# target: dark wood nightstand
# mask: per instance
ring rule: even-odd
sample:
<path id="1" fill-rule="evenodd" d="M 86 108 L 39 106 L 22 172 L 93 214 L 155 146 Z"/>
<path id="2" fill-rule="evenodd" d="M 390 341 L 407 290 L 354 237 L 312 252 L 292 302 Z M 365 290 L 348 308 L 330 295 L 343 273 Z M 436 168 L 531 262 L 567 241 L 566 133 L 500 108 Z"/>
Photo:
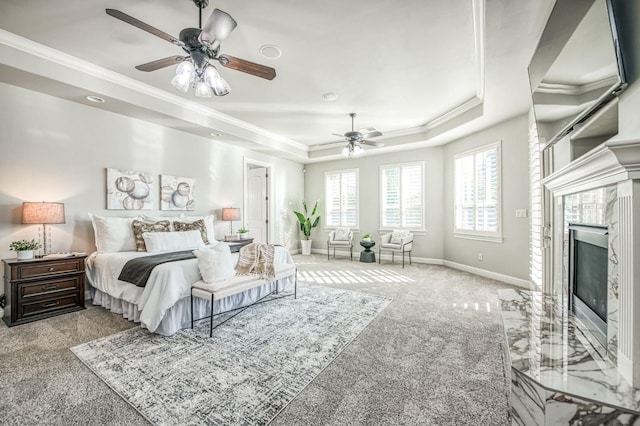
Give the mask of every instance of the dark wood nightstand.
<path id="1" fill-rule="evenodd" d="M 228 244 L 232 253 L 237 252 L 243 247 L 253 242 L 254 238 L 248 238 L 246 239 L 240 239 L 232 241 L 225 241 L 226 244 Z"/>
<path id="2" fill-rule="evenodd" d="M 6 298 L 5 314 L 3 319 L 9 327 L 83 309 L 85 305 L 84 289 L 85 277 L 85 255 L 53 259 L 37 259 L 29 260 L 3 259 L 4 267 L 4 291 Z"/>

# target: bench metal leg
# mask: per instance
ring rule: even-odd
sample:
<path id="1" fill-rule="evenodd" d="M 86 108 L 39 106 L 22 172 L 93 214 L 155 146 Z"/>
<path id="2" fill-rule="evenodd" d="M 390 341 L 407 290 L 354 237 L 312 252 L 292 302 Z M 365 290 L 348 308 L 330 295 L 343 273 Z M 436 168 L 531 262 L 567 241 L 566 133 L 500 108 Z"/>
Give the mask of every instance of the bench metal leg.
<path id="1" fill-rule="evenodd" d="M 297 268 L 295 269 L 294 280 L 294 299 L 297 299 Z"/>
<path id="2" fill-rule="evenodd" d="M 210 325 L 210 337 L 212 337 L 213 324 L 214 310 L 214 296 L 212 293 L 211 302 L 211 306 Z"/>
<path id="3" fill-rule="evenodd" d="M 194 307 L 193 294 L 192 290 L 194 289 L 191 289 L 190 301 L 191 303 L 191 329 L 195 328 L 194 327 Z"/>

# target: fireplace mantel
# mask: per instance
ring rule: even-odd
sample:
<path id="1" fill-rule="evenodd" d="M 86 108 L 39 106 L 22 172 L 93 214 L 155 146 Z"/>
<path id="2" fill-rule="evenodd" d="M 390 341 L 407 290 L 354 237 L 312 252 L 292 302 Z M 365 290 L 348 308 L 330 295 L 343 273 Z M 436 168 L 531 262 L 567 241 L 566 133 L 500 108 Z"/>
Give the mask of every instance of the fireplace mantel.
<path id="1" fill-rule="evenodd" d="M 552 174 L 543 180 L 543 184 L 551 191 L 554 197 L 571 194 L 628 180 L 640 179 L 640 141 L 610 141 L 602 144 Z"/>
<path id="2" fill-rule="evenodd" d="M 628 141 L 607 141 L 545 178 L 543 182 L 552 194 L 554 201 L 553 228 L 553 261 L 554 279 L 549 283 L 545 283 L 545 290 L 567 299 L 568 219 L 564 210 L 568 197 L 602 189 L 606 195 L 605 224 L 609 229 L 608 268 L 608 332 L 606 349 L 608 357 L 622 375 L 633 387 L 640 388 L 640 264 L 636 259 L 640 250 L 640 140 Z"/>

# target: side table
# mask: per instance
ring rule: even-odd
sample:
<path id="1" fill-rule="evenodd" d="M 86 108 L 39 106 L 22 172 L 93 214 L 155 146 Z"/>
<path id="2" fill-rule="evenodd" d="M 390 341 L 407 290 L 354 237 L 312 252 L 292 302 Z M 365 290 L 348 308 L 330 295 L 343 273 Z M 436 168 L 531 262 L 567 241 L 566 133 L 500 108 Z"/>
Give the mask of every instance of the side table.
<path id="1" fill-rule="evenodd" d="M 255 238 L 245 238 L 247 239 L 242 239 L 231 241 L 227 241 L 224 243 L 228 244 L 232 253 L 239 252 L 241 248 L 253 242 Z"/>
<path id="2" fill-rule="evenodd" d="M 3 259 L 4 267 L 4 290 L 6 297 L 6 306 L 3 320 L 9 327 L 50 317 L 56 315 L 85 309 L 85 296 L 84 292 L 85 276 L 85 262 L 86 254 L 61 258 L 44 259 L 40 258 L 29 260 Z"/>
<path id="3" fill-rule="evenodd" d="M 362 239 L 359 244 L 366 249 L 362 250 L 360 256 L 360 262 L 369 263 L 376 263 L 375 257 L 375 253 L 370 249 L 375 246 L 375 241 L 371 240 L 367 241 Z"/>

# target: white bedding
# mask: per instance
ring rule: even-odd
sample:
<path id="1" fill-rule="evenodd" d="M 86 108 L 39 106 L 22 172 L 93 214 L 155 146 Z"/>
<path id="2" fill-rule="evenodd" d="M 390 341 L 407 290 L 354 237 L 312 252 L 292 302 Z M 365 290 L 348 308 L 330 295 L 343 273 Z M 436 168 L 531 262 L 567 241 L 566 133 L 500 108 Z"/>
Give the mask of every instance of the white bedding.
<path id="1" fill-rule="evenodd" d="M 158 254 L 154 253 L 128 251 L 115 253 L 93 253 L 87 260 L 86 272 L 89 283 L 97 292 L 93 292 L 94 304 L 98 304 L 119 313 L 131 320 L 140 322 L 142 326 L 153 332 L 157 331 L 163 334 L 170 334 L 185 326 L 185 320 L 191 316 L 184 313 L 185 308 L 190 308 L 189 300 L 191 284 L 201 279 L 197 258 L 160 264 L 154 268 L 145 287 L 140 287 L 117 279 L 126 262 L 133 258 Z M 247 304 L 266 294 L 271 288 L 269 284 L 269 289 L 262 288 L 224 300 L 213 310 L 217 313 Z M 274 262 L 292 264 L 293 260 L 287 250 L 282 247 L 276 246 Z M 202 311 L 209 311 L 210 307 L 198 306 L 196 318 L 203 316 Z M 237 253 L 233 253 L 237 261 Z M 175 307 L 174 312 L 169 311 Z"/>

